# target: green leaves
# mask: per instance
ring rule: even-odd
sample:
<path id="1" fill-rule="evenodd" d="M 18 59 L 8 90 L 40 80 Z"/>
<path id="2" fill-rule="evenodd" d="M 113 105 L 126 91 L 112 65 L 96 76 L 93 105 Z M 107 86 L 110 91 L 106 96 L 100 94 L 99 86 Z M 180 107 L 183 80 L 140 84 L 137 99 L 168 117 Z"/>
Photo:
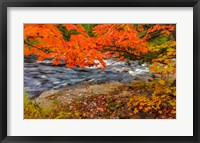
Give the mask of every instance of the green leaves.
<path id="1" fill-rule="evenodd" d="M 98 35 L 95 35 L 92 31 L 92 29 L 98 24 L 81 24 L 86 30 L 89 36 L 94 37 Z"/>
<path id="2" fill-rule="evenodd" d="M 169 40 L 169 36 L 167 34 L 163 34 L 155 38 L 150 40 L 149 43 L 151 45 L 160 45 L 168 41 Z"/>
<path id="3" fill-rule="evenodd" d="M 57 26 L 57 27 L 62 33 L 64 39 L 68 41 L 69 41 L 71 35 L 75 35 L 79 34 L 79 32 L 75 30 L 67 30 L 66 27 L 60 24 L 58 25 Z"/>

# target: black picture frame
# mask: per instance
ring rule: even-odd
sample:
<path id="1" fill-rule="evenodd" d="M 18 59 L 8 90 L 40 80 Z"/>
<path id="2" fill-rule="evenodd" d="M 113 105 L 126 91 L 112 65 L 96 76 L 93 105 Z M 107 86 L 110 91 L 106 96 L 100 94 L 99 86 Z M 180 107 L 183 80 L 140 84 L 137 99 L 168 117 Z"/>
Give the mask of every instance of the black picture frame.
<path id="1" fill-rule="evenodd" d="M 158 142 L 169 143 L 173 143 L 177 142 L 182 143 L 200 143 L 200 101 L 199 94 L 200 90 L 199 86 L 200 78 L 200 55 L 200 16 L 200 4 L 199 0 L 94 0 L 32 0 L 1 0 L 0 3 L 0 66 L 0 127 L 0 141 L 3 143 L 12 143 L 31 142 L 35 142 L 39 143 L 44 142 L 67 142 L 71 143 L 96 142 L 106 142 L 104 143 L 113 142 L 127 142 L 150 143 Z M 29 136 L 31 137 L 23 136 L 7 136 L 7 8 L 10 7 L 193 7 L 193 70 L 193 127 L 193 136 L 141 136 L 143 137 L 135 136 L 119 136 L 115 137 L 109 136 L 87 136 L 83 137 L 79 136 L 65 136 L 67 137 L 59 136 Z"/>

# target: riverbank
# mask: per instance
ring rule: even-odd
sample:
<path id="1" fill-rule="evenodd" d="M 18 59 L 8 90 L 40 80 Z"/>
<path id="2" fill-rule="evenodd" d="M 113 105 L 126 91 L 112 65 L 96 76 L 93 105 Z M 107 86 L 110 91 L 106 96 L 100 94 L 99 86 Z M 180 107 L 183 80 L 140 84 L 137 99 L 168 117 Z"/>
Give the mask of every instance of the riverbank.
<path id="1" fill-rule="evenodd" d="M 32 101 L 37 110 L 43 114 L 40 118 L 52 118 L 70 119 L 68 118 L 77 119 L 93 119 L 93 118 L 97 119 L 104 118 L 102 119 L 133 118 L 141 118 L 138 116 L 133 114 L 126 106 L 128 102 L 130 97 L 134 94 L 135 90 L 131 89 L 131 86 L 127 84 L 123 84 L 119 82 L 107 82 L 109 83 L 90 85 L 78 85 L 57 90 L 52 90 L 43 92 L 40 96 Z M 25 116 L 26 119 L 30 117 Z M 31 111 L 27 111 L 27 113 L 29 112 Z M 26 116 L 26 111 L 25 114 Z"/>
<path id="2" fill-rule="evenodd" d="M 168 102 L 176 99 L 170 95 L 165 97 L 160 96 L 155 96 L 155 99 L 152 95 L 155 89 L 152 87 L 146 86 L 154 82 L 148 82 L 136 80 L 132 80 L 129 84 L 126 84 L 118 82 L 109 82 L 101 84 L 86 85 L 82 84 L 55 90 L 51 90 L 43 92 L 40 96 L 32 100 L 25 96 L 25 100 L 24 115 L 25 119 L 36 119 L 40 118 L 45 119 L 144 119 L 167 118 L 176 118 L 173 114 L 169 113 L 168 110 L 174 109 L 175 105 L 172 105 Z M 145 104 L 149 106 L 139 106 L 137 109 L 144 108 L 144 111 L 142 110 L 136 112 L 137 107 L 132 105 L 132 103 L 135 104 L 136 103 L 140 105 Z M 161 112 L 155 110 L 154 107 L 159 106 L 159 108 L 163 108 L 162 111 L 165 114 L 160 114 Z M 149 111 L 144 112 L 147 109 Z"/>

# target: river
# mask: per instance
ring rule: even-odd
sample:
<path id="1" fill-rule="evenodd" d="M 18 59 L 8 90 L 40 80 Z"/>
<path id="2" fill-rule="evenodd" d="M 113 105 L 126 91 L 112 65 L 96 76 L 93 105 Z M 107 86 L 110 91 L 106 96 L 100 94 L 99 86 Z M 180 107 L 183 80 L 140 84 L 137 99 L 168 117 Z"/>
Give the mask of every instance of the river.
<path id="1" fill-rule="evenodd" d="M 96 84 L 103 83 L 111 81 L 118 81 L 124 83 L 129 83 L 131 80 L 136 79 L 148 79 L 151 75 L 147 67 L 143 65 L 139 65 L 137 61 L 131 63 L 131 65 L 128 65 L 124 62 L 111 60 L 106 60 L 107 67 L 103 71 L 98 68 L 89 67 L 85 68 L 80 68 L 76 67 L 72 69 L 68 68 L 64 66 L 53 66 L 51 62 L 52 61 L 47 60 L 42 62 L 34 61 L 29 61 L 25 60 L 24 67 L 24 85 L 25 89 L 28 93 L 29 97 L 31 98 L 39 96 L 42 92 L 52 89 L 57 89 L 62 88 L 68 86 L 72 86 L 78 84 L 85 83 Z"/>

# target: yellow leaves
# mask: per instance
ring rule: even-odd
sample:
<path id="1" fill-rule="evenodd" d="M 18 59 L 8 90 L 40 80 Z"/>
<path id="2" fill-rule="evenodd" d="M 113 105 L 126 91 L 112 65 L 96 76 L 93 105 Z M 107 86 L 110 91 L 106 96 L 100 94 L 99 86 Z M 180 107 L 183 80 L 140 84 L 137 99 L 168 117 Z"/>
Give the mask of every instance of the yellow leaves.
<path id="1" fill-rule="evenodd" d="M 139 110 L 142 110 L 143 108 L 143 106 L 139 106 Z"/>
<path id="2" fill-rule="evenodd" d="M 78 49 L 79 47 L 78 43 L 74 44 L 74 47 Z"/>
<path id="3" fill-rule="evenodd" d="M 124 30 L 129 31 L 130 30 L 130 26 L 127 24 L 126 23 L 123 27 Z"/>
<path id="4" fill-rule="evenodd" d="M 151 65 L 149 69 L 153 72 L 156 73 L 161 72 L 159 73 L 163 73 L 163 75 L 170 74 L 168 73 L 174 74 L 176 69 L 176 60 L 175 62 L 176 54 L 176 41 L 167 41 L 160 45 L 150 45 L 148 48 L 153 51 L 155 52 L 159 52 L 162 51 L 160 55 L 158 55 L 158 57 L 152 60 L 153 64 Z M 166 51 L 164 52 L 163 53 L 163 48 Z"/>
<path id="5" fill-rule="evenodd" d="M 171 93 L 171 89 L 170 88 L 166 88 L 165 92 L 166 90 L 166 93 Z"/>
<path id="6" fill-rule="evenodd" d="M 169 56 L 173 55 L 171 56 L 174 56 L 174 52 L 176 52 L 176 50 L 177 49 L 173 48 L 169 47 L 171 48 L 167 48 L 167 55 Z"/>
<path id="7" fill-rule="evenodd" d="M 172 112 L 172 114 L 176 114 L 176 110 L 172 110 L 171 114 Z"/>
<path id="8" fill-rule="evenodd" d="M 75 111 L 74 115 L 78 118 L 80 115 L 81 114 L 77 111 Z"/>
<path id="9" fill-rule="evenodd" d="M 145 107 L 143 111 L 146 112 L 150 111 L 152 108 L 150 107 Z"/>
<path id="10" fill-rule="evenodd" d="M 146 104 L 143 102 L 141 102 L 140 105 L 143 106 Z M 144 99 L 144 101 L 145 101 L 145 100 Z"/>
<path id="11" fill-rule="evenodd" d="M 176 96 L 176 92 L 171 93 L 175 96 Z"/>
<path id="12" fill-rule="evenodd" d="M 169 104 L 173 106 L 177 105 L 175 104 L 177 103 L 173 100 L 168 101 Z"/>
<path id="13" fill-rule="evenodd" d="M 168 57 L 169 56 L 173 54 L 173 52 L 167 52 Z"/>
<path id="14" fill-rule="evenodd" d="M 176 108 L 174 108 L 176 104 L 176 99 L 175 101 L 172 97 L 168 96 L 165 96 L 165 98 L 161 98 L 161 96 L 155 96 L 151 98 L 150 98 L 146 96 L 142 96 L 142 98 L 141 99 L 139 95 L 138 97 L 137 97 L 133 100 L 134 99 L 130 100 L 130 102 L 126 105 L 131 106 L 131 104 L 134 108 L 133 113 L 136 114 L 140 112 L 145 112 L 151 114 L 158 114 L 160 115 L 165 114 L 165 110 L 163 110 L 167 107 L 171 107 L 168 109 L 173 109 L 173 113 L 171 110 L 172 115 L 173 114 L 177 113 L 175 111 Z M 140 100 L 145 98 L 146 99 L 145 102 Z M 129 110 L 131 110 L 131 107 L 129 107 Z M 142 102 L 142 106 L 141 104 Z M 135 104 L 136 103 L 138 104 Z"/>
<path id="15" fill-rule="evenodd" d="M 165 85 L 165 81 L 161 79 L 159 81 L 160 84 Z"/>
<path id="16" fill-rule="evenodd" d="M 149 49 L 156 52 L 157 51 L 159 51 L 163 49 L 167 49 L 167 52 L 172 52 L 172 53 L 176 51 L 176 41 L 168 41 L 166 42 L 162 43 L 164 44 L 158 45 L 149 45 L 148 48 Z"/>
<path id="17" fill-rule="evenodd" d="M 139 111 L 136 107 L 134 110 L 134 114 L 137 114 Z"/>
<path id="18" fill-rule="evenodd" d="M 167 51 L 170 52 L 174 52 L 175 50 L 176 49 L 169 47 L 171 48 L 167 48 Z"/>
<path id="19" fill-rule="evenodd" d="M 144 112 L 146 113 L 155 115 L 157 117 L 164 118 L 162 117 L 169 116 L 175 119 L 176 111 L 176 97 L 172 95 L 176 93 L 176 87 L 172 86 L 169 86 L 169 83 L 162 79 L 159 80 L 155 80 L 151 82 L 145 83 L 145 85 L 148 89 L 148 90 L 152 89 L 153 91 L 154 92 L 150 95 L 136 95 L 131 98 L 127 104 L 128 107 L 131 112 L 132 109 L 133 113 L 135 113 L 136 114 L 140 112 Z"/>

